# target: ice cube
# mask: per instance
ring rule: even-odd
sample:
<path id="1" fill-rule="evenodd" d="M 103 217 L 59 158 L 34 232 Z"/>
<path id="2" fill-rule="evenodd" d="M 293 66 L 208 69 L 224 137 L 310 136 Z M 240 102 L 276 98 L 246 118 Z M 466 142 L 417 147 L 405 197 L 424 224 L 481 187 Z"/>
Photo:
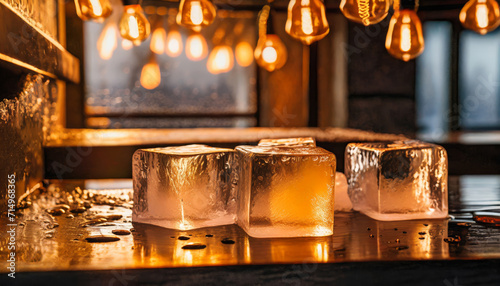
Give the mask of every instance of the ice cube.
<path id="1" fill-rule="evenodd" d="M 447 154 L 443 147 L 428 143 L 412 140 L 414 141 L 398 141 L 391 143 L 352 143 L 347 146 L 345 156 L 345 168 L 348 184 L 348 190 L 354 209 L 378 220 L 403 220 L 427 218 L 444 218 L 448 214 L 447 191 Z"/>
<path id="2" fill-rule="evenodd" d="M 316 147 L 316 142 L 314 138 L 310 137 L 304 137 L 300 138 L 296 138 L 274 139 L 263 139 L 259 141 L 258 146 L 265 146 L 286 147 Z"/>
<path id="3" fill-rule="evenodd" d="M 133 157 L 133 177 L 134 197 L 133 218 L 134 222 L 146 223 L 168 228 L 184 230 L 218 225 L 231 224 L 235 222 L 236 206 L 235 195 L 236 173 L 237 164 L 235 151 L 231 149 L 217 148 L 201 145 L 190 145 L 186 146 L 146 149 L 137 150 Z"/>
<path id="4" fill-rule="evenodd" d="M 325 236 L 333 234 L 334 189 L 336 160 L 333 154 L 321 148 L 314 147 L 252 146 L 237 146 L 240 167 L 238 187 L 238 224 L 252 237 L 290 237 L 313 236 Z"/>
<path id="5" fill-rule="evenodd" d="M 346 176 L 342 173 L 337 171 L 336 175 L 335 184 L 335 211 L 341 211 L 345 212 L 353 210 L 352 209 L 352 204 L 348 195 L 348 188 Z"/>

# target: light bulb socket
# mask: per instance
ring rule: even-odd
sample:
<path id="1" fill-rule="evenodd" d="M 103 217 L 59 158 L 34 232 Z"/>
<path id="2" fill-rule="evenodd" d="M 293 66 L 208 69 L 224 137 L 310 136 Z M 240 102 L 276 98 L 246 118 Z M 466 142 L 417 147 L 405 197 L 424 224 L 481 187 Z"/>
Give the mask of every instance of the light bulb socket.
<path id="1" fill-rule="evenodd" d="M 400 4 L 400 10 L 408 9 L 409 10 L 413 10 L 417 11 L 419 6 L 419 0 L 399 0 Z"/>
<path id="2" fill-rule="evenodd" d="M 122 0 L 122 2 L 124 6 L 135 5 L 139 5 L 141 1 L 142 0 Z"/>

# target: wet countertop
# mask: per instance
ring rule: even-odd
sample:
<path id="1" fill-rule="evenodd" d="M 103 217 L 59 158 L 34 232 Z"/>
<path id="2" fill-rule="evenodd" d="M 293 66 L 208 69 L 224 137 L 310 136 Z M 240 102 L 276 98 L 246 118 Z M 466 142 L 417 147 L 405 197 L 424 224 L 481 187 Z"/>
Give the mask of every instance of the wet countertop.
<path id="1" fill-rule="evenodd" d="M 297 285 L 301 282 L 336 281 L 358 277 L 358 272 L 367 274 L 366 278 L 388 270 L 381 265 L 389 264 L 391 268 L 410 273 L 409 277 L 397 276 L 392 282 L 411 282 L 411 276 L 418 277 L 417 273 L 421 263 L 427 262 L 425 271 L 439 271 L 429 276 L 438 279 L 449 277 L 450 285 L 456 285 L 454 279 L 472 279 L 483 271 L 482 277 L 489 283 L 500 278 L 500 228 L 476 223 L 472 219 L 471 211 L 500 209 L 500 176 L 462 176 L 450 178 L 450 214 L 456 219 L 384 222 L 376 221 L 356 212 L 336 213 L 334 235 L 329 237 L 259 239 L 250 237 L 236 225 L 231 225 L 186 231 L 179 231 L 131 222 L 131 180 L 52 181 L 45 191 L 36 192 L 30 196 L 31 205 L 19 211 L 16 219 L 17 275 L 28 284 L 56 272 L 59 279 L 76 277 L 89 283 L 95 273 L 96 281 L 128 279 L 145 282 L 140 273 L 148 274 L 149 282 L 167 281 L 187 284 L 205 281 L 210 284 L 223 279 L 246 283 L 277 283 Z M 50 214 L 46 211 L 69 197 L 78 200 L 84 197 L 93 204 L 90 208 L 72 212 Z M 108 242 L 88 242 L 88 237 L 109 237 L 119 237 L 119 240 Z M 1 257 L 7 256 L 7 236 L 0 244 Z M 228 274 L 239 273 L 251 280 L 241 280 Z M 6 273 L 7 262 L 2 258 L 0 272 Z M 343 269 L 345 273 L 339 276 L 327 276 Z M 125 235 L 116 235 L 116 230 L 125 230 Z M 116 271 L 130 271 L 117 276 Z M 475 272 L 469 273 L 461 268 Z M 2 221 L 4 227 L 8 222 Z"/>

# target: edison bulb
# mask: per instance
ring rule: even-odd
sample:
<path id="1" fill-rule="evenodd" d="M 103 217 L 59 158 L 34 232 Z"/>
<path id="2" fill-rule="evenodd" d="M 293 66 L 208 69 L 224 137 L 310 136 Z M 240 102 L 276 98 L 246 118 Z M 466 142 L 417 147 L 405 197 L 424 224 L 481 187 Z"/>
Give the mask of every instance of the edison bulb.
<path id="1" fill-rule="evenodd" d="M 460 20 L 463 26 L 468 29 L 472 30 L 478 33 L 483 35 L 496 29 L 500 23 L 500 10 L 497 1 L 493 0 L 471 0 L 465 4 L 460 13 Z"/>
<path id="2" fill-rule="evenodd" d="M 253 54 L 254 52 L 252 47 L 248 42 L 244 41 L 238 43 L 235 49 L 235 54 L 236 60 L 239 65 L 243 67 L 247 67 L 251 65 L 253 61 L 254 56 Z"/>
<path id="3" fill-rule="evenodd" d="M 83 20 L 92 20 L 96 21 L 101 22 L 106 18 L 111 15 L 112 11 L 112 7 L 109 0 L 75 0 L 75 4 L 77 15 Z"/>
<path id="4" fill-rule="evenodd" d="M 179 11 L 176 18 L 177 24 L 182 25 L 189 28 L 199 32 L 201 28 L 210 25 L 214 21 L 216 14 L 216 9 L 214 5 L 211 1 L 207 0 L 181 0 L 179 7 Z"/>
<path id="5" fill-rule="evenodd" d="M 110 21 L 106 25 L 102 31 L 97 42 L 97 46 L 100 58 L 104 60 L 109 60 L 112 56 L 114 51 L 117 47 L 117 43 L 118 29 L 114 22 Z"/>
<path id="6" fill-rule="evenodd" d="M 155 58 L 153 57 L 143 68 L 141 72 L 140 81 L 141 85 L 145 88 L 150 90 L 155 88 L 159 86 L 161 82 L 161 74 L 159 65 Z"/>
<path id="7" fill-rule="evenodd" d="M 287 60 L 287 51 L 286 47 L 278 36 L 273 34 L 269 35 L 266 35 L 260 38 L 258 42 L 254 53 L 257 64 L 268 71 L 271 72 L 280 68 L 283 67 Z"/>
<path id="8" fill-rule="evenodd" d="M 329 26 L 326 17 L 325 8 L 323 2 L 320 0 L 291 0 L 288 7 L 288 12 L 286 24 L 286 32 L 294 38 L 299 40 L 303 43 L 308 45 L 325 37 L 329 31 Z"/>
<path id="9" fill-rule="evenodd" d="M 179 31 L 174 29 L 170 29 L 167 36 L 166 43 L 166 49 L 165 51 L 167 55 L 171 57 L 175 57 L 179 56 L 182 52 L 183 47 L 182 38 L 182 37 Z"/>
<path id="10" fill-rule="evenodd" d="M 120 29 L 120 33 L 122 37 L 129 40 L 133 42 L 139 41 L 143 41 L 149 36 L 150 32 L 150 24 L 143 12 L 143 11 L 140 5 L 128 5 L 124 7 L 124 12 L 120 20 L 120 24 L 119 25 Z"/>
<path id="11" fill-rule="evenodd" d="M 191 34 L 186 41 L 186 54 L 187 58 L 193 61 L 198 61 L 203 59 L 207 56 L 208 52 L 208 49 L 207 44 L 205 39 L 202 35 L 198 34 Z"/>
<path id="12" fill-rule="evenodd" d="M 340 8 L 345 17 L 352 21 L 363 24 L 366 26 L 378 23 L 382 21 L 387 15 L 389 11 L 390 5 L 390 0 L 341 0 Z"/>
<path id="13" fill-rule="evenodd" d="M 163 54 L 165 51 L 166 43 L 167 41 L 167 37 L 165 29 L 161 26 L 159 26 L 153 31 L 150 43 L 150 50 L 156 54 Z"/>
<path id="14" fill-rule="evenodd" d="M 228 72 L 233 68 L 234 64 L 234 58 L 233 52 L 230 46 L 226 45 L 221 45 L 214 47 L 212 51 L 209 56 L 207 63 L 207 68 L 210 73 L 214 74 L 218 74 Z"/>
<path id="15" fill-rule="evenodd" d="M 395 13 L 391 19 L 386 40 L 386 48 L 393 57 L 406 61 L 413 59 L 420 55 L 424 50 L 424 39 L 422 29 L 422 24 L 415 11 L 406 9 Z"/>

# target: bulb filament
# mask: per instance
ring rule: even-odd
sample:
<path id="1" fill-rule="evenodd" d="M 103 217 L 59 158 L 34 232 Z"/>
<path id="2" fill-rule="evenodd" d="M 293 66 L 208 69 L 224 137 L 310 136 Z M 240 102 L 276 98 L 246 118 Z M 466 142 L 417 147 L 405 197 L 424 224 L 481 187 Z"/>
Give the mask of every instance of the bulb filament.
<path id="1" fill-rule="evenodd" d="M 482 28 L 486 28 L 487 27 L 489 23 L 488 16 L 488 10 L 487 6 L 483 3 L 482 4 L 478 4 L 476 8 L 476 18 L 478 26 L 478 27 Z"/>
<path id="2" fill-rule="evenodd" d="M 95 16 L 101 16 L 103 12 L 103 10 L 101 4 L 99 0 L 90 0 L 90 2 L 92 6 L 93 12 Z"/>
<path id="3" fill-rule="evenodd" d="M 369 24 L 370 11 L 369 6 L 369 0 L 358 0 L 358 12 L 361 19 L 364 24 Z"/>
<path id="4" fill-rule="evenodd" d="M 130 15 L 128 21 L 130 31 L 129 33 L 130 37 L 131 37 L 135 39 L 139 37 L 139 30 L 137 20 L 133 15 Z"/>

